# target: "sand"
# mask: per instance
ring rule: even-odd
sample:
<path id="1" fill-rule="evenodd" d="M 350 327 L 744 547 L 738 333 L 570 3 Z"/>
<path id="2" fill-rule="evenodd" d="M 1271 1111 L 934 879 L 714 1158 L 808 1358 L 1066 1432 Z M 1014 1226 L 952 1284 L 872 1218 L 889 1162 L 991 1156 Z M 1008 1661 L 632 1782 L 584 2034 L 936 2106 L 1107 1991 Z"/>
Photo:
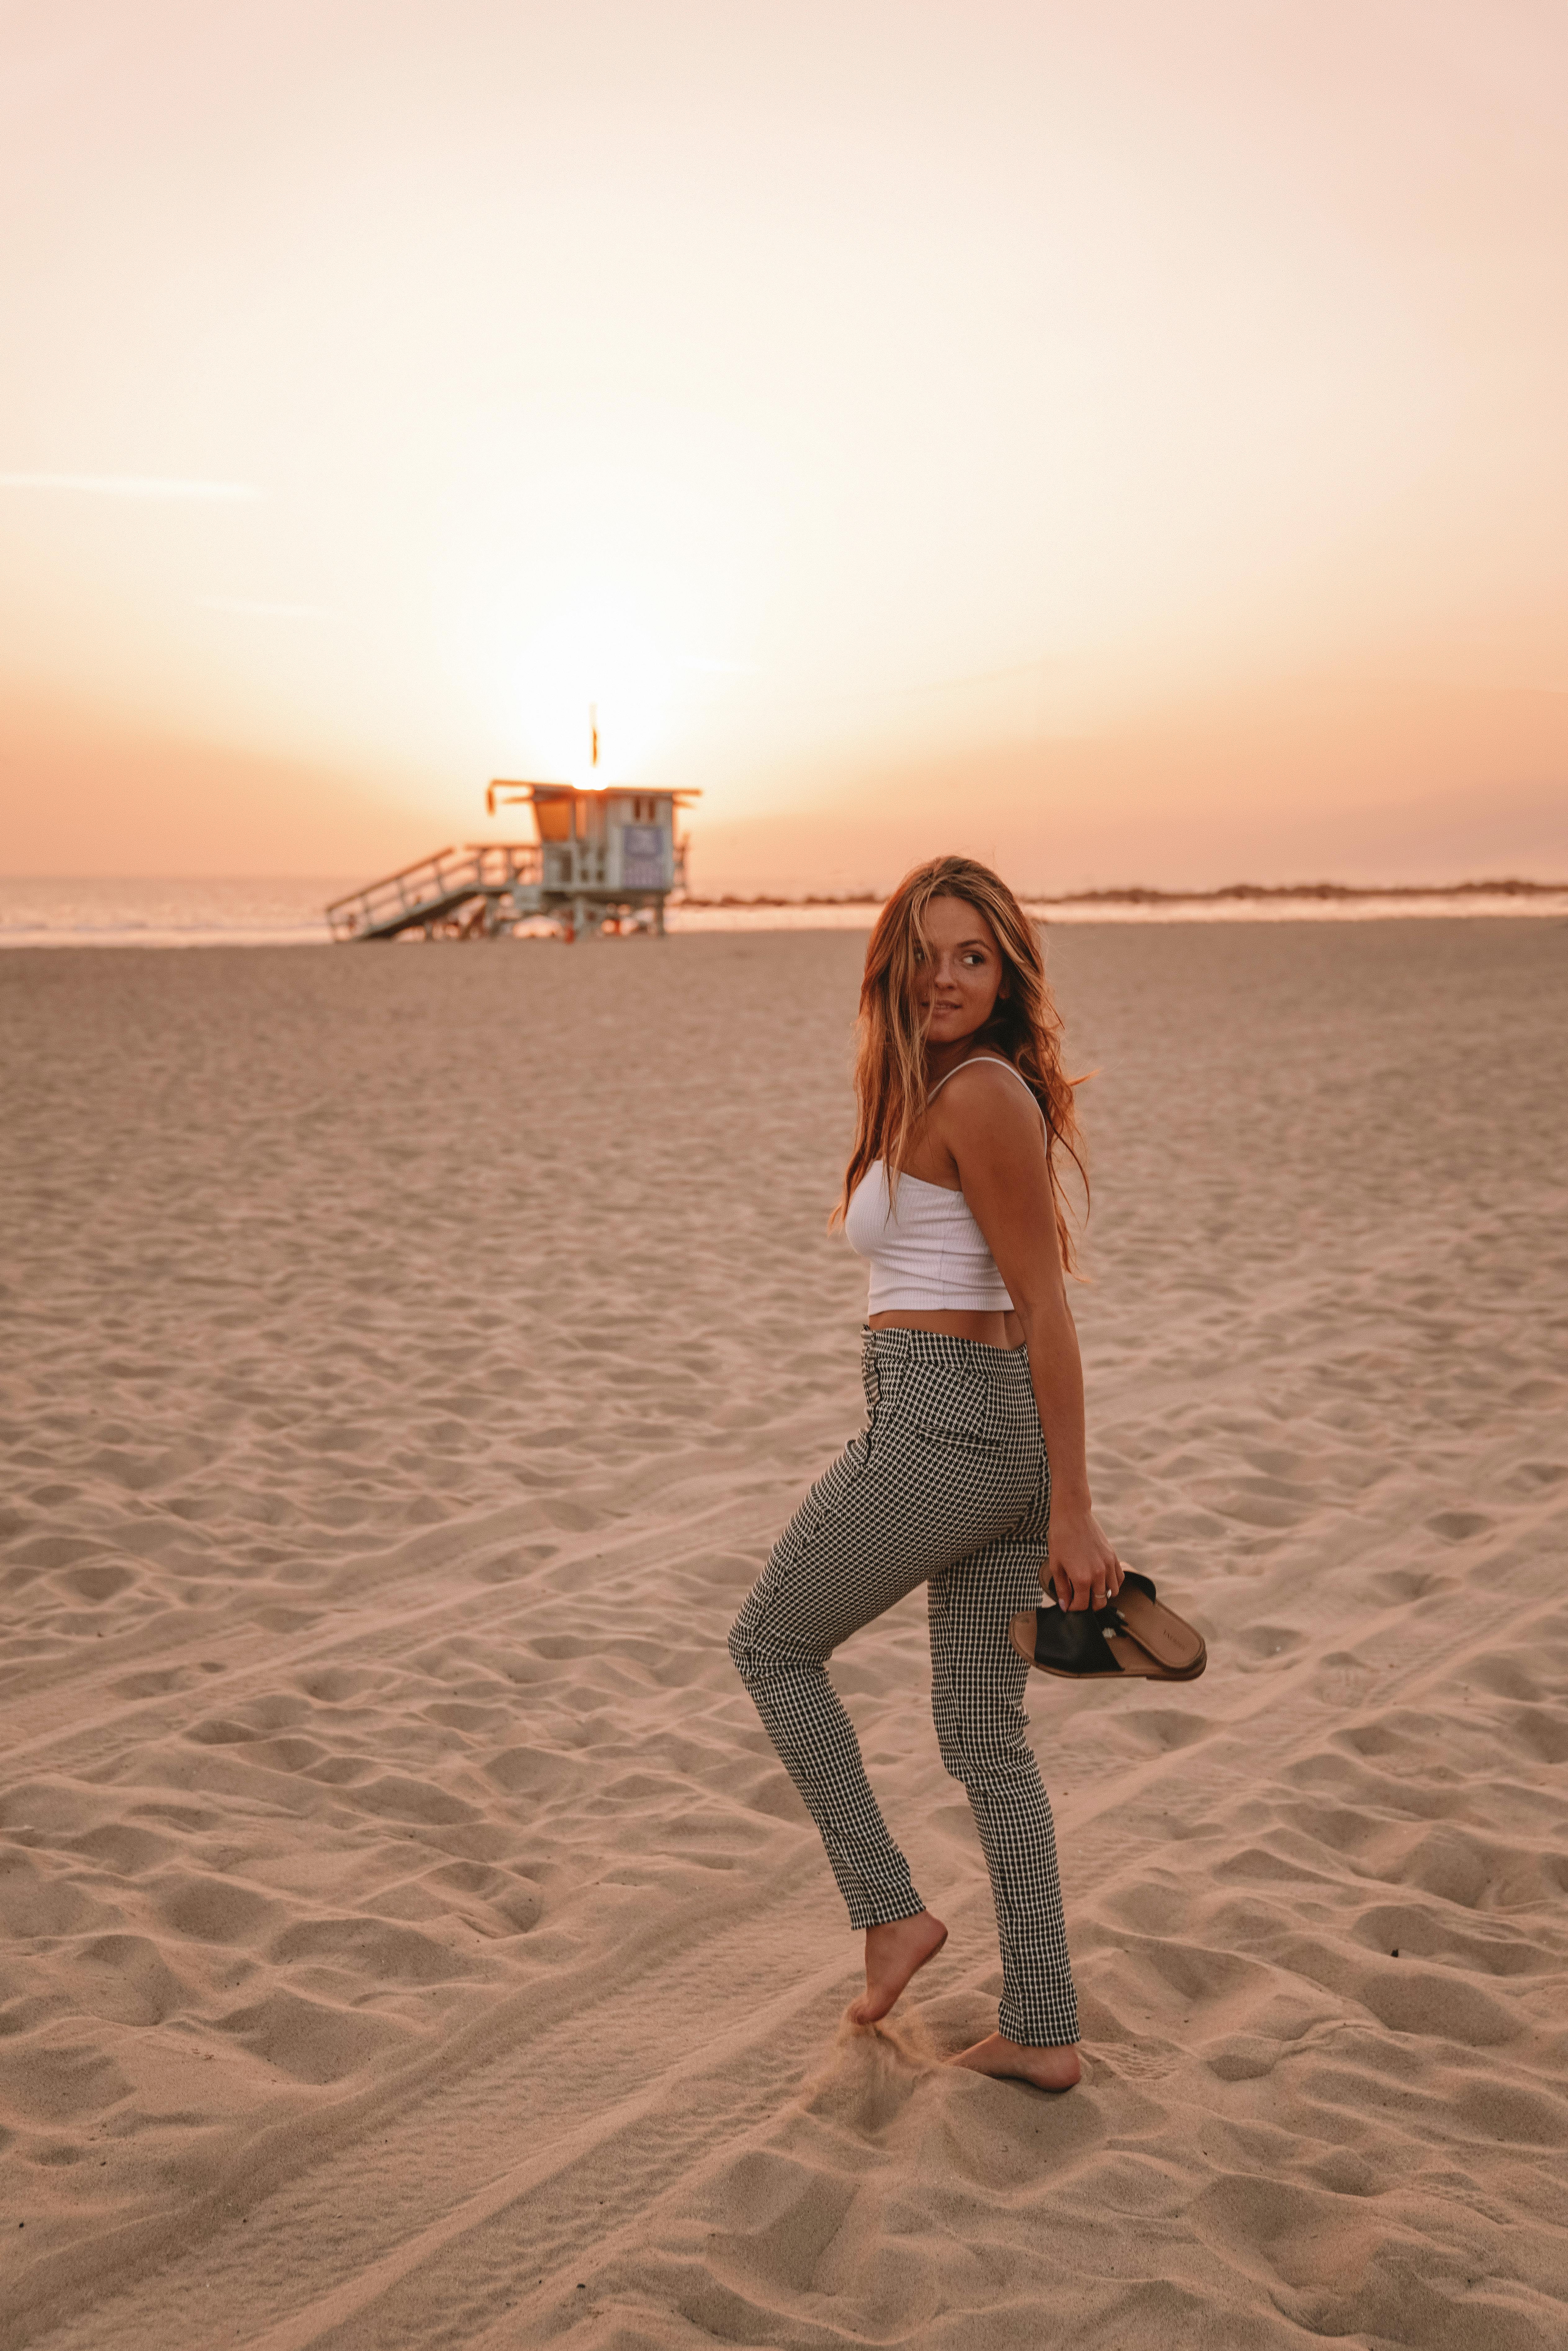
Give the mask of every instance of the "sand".
<path id="1" fill-rule="evenodd" d="M 953 1938 L 883 2032 L 843 2028 L 859 1960 L 815 1839 L 724 1656 L 723 1632 L 792 1500 L 857 1422 L 861 1270 L 823 1225 L 847 1137 L 845 1050 L 862 940 L 831 934 L 549 946 L 11 955 L 0 960 L 5 1232 L 0 1916 L 0 2346 L 76 2351 L 917 2345 L 932 2351 L 1254 2351 L 1327 2338 L 1430 2351 L 1557 2351 L 1568 2335 L 1568 1314 L 1563 926 L 1479 921 L 1072 929 L 1051 947 L 1096 1158 L 1088 1287 L 1079 1294 L 1102 1517 L 1207 1635 L 1210 1671 L 1191 1687 L 1032 1688 L 1085 2015 L 1086 2082 L 1064 2100 L 942 2069 L 941 2056 L 989 2026 L 998 1980 L 989 1902 L 967 1806 L 936 1756 L 918 1597 L 842 1652 L 837 1667 L 891 1819 Z"/>

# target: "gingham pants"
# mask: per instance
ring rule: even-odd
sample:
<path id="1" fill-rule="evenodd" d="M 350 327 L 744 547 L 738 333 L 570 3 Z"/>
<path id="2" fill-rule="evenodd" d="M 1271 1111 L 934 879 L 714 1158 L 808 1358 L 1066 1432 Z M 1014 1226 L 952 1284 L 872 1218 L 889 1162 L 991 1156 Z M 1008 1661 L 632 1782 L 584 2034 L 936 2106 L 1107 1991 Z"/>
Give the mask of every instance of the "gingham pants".
<path id="1" fill-rule="evenodd" d="M 827 1676 L 826 1660 L 841 1643 L 924 1582 L 927 1586 L 935 1719 L 943 1763 L 967 1792 L 990 1875 L 1004 1970 L 998 2030 L 1022 2045 L 1061 2045 L 1079 2038 L 1051 1810 L 1028 1738 L 1023 1696 L 1029 1668 L 1008 1639 L 1011 1614 L 1039 1604 L 1050 1511 L 1050 1474 L 1024 1349 L 1009 1352 L 925 1332 L 866 1329 L 862 1345 L 868 1425 L 813 1487 L 780 1538 L 730 1633 L 729 1652 L 818 1830 L 856 1929 L 917 1915 L 925 1907 L 870 1789 L 854 1729 Z"/>

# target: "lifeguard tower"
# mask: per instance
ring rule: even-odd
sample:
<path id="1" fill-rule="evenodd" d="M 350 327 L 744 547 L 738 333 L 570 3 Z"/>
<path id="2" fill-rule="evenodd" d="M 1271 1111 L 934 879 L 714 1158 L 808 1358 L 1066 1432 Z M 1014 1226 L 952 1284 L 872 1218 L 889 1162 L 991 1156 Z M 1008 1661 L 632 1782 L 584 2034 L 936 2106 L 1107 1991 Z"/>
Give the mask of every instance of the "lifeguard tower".
<path id="1" fill-rule="evenodd" d="M 647 927 L 663 934 L 664 897 L 685 883 L 685 841 L 676 836 L 677 810 L 699 796 L 692 791 L 592 787 L 497 780 L 486 790 L 487 811 L 518 804 L 531 807 L 538 836 L 538 877 L 515 898 L 528 897 L 527 913 L 550 917 L 577 937 L 605 928 Z"/>
<path id="2" fill-rule="evenodd" d="M 346 944 L 407 936 L 470 938 L 503 935 L 542 919 L 568 939 L 640 930 L 664 934 L 665 896 L 685 883 L 686 841 L 676 835 L 677 810 L 701 796 L 694 790 L 497 780 L 486 791 L 487 812 L 519 804 L 531 808 L 538 838 L 530 842 L 492 843 L 449 848 L 331 904 L 326 911 L 333 939 Z"/>

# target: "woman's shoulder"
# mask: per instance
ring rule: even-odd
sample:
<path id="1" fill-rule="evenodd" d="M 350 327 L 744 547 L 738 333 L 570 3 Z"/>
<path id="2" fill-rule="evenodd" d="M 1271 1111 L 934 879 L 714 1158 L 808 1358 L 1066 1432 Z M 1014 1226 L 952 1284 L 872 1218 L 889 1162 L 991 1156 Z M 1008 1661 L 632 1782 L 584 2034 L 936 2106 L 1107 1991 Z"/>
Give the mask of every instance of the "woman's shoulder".
<path id="1" fill-rule="evenodd" d="M 1022 1110 L 1040 1110 L 1033 1086 L 1017 1064 L 999 1052 L 988 1050 L 958 1062 L 932 1092 L 940 1102 L 960 1092 L 966 1100 L 977 1100 L 984 1088 L 998 1102 L 1015 1102 Z"/>
<path id="2" fill-rule="evenodd" d="M 1044 1134 L 1046 1118 L 1031 1084 L 1016 1064 L 1000 1054 L 977 1055 L 956 1066 L 931 1102 L 932 1132 L 945 1148 L 956 1154 L 966 1144 L 1008 1148 Z"/>

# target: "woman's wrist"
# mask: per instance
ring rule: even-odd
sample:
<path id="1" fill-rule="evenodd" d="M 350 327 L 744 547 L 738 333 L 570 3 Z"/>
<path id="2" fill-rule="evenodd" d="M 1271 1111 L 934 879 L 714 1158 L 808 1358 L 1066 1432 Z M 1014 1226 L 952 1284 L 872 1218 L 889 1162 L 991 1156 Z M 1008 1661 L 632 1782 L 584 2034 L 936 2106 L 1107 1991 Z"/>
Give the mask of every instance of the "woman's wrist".
<path id="1" fill-rule="evenodd" d="M 1084 1520 L 1092 1516 L 1092 1501 L 1087 1484 L 1063 1486 L 1054 1476 L 1051 1482 L 1051 1513 L 1053 1520 Z"/>

